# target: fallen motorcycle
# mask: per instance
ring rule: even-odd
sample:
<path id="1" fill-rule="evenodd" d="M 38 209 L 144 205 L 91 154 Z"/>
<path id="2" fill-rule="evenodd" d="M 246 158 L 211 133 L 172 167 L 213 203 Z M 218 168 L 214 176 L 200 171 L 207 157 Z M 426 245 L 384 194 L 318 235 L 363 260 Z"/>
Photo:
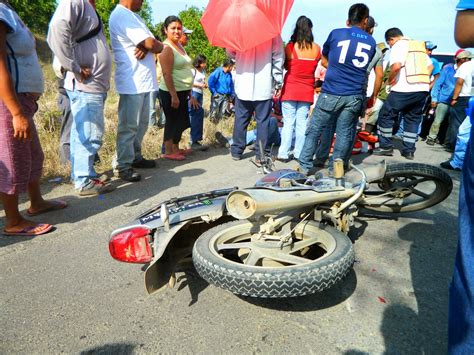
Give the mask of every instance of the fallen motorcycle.
<path id="1" fill-rule="evenodd" d="M 145 282 L 147 291 L 151 293 L 175 284 L 175 273 L 180 263 L 192 259 L 195 268 L 201 277 L 208 282 L 236 294 L 254 297 L 296 297 L 322 291 L 336 284 L 348 274 L 354 264 L 354 252 L 352 242 L 347 236 L 360 210 L 375 212 L 380 215 L 417 211 L 433 206 L 447 198 L 453 187 L 451 178 L 442 170 L 430 165 L 414 163 L 392 164 L 388 165 L 384 162 L 362 169 L 354 165 L 346 175 L 341 161 L 335 160 L 333 173 L 308 177 L 294 170 L 278 170 L 263 176 L 253 187 L 242 189 L 236 187 L 211 191 L 165 201 L 139 216 L 130 223 L 114 231 L 110 236 L 109 249 L 113 258 L 125 262 L 145 264 Z"/>

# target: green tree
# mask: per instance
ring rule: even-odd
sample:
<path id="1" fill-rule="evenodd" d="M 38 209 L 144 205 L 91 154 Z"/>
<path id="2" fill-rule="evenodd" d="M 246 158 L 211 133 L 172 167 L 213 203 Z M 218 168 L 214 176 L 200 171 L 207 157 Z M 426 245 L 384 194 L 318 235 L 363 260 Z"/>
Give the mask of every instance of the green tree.
<path id="1" fill-rule="evenodd" d="M 203 9 L 199 9 L 196 7 L 191 7 L 182 11 L 178 15 L 185 27 L 193 31 L 189 38 L 189 41 L 186 50 L 191 57 L 192 58 L 199 54 L 205 55 L 207 59 L 208 72 L 210 72 L 222 64 L 226 57 L 225 49 L 218 47 L 213 47 L 209 42 L 200 21 L 203 13 Z"/>
<path id="2" fill-rule="evenodd" d="M 47 31 L 49 22 L 52 15 L 56 7 L 56 0 L 37 0 L 33 1 L 29 0 L 10 0 L 9 4 L 13 7 L 20 17 L 30 30 L 36 33 L 45 34 Z"/>
<path id="3" fill-rule="evenodd" d="M 100 16 L 104 24 L 105 32 L 108 38 L 109 35 L 108 23 L 111 13 L 115 7 L 119 2 L 119 0 L 95 0 L 96 9 Z M 152 21 L 152 10 L 147 0 L 144 0 L 139 14 L 150 29 L 154 28 Z"/>

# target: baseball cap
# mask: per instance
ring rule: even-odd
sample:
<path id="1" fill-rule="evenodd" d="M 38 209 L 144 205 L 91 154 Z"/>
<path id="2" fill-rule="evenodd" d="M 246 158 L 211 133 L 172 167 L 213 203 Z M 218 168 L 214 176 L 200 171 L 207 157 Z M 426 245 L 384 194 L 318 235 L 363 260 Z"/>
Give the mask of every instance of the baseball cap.
<path id="1" fill-rule="evenodd" d="M 375 19 L 371 16 L 368 17 L 368 21 L 367 25 L 369 29 L 370 27 L 370 29 L 376 27 L 378 25 L 375 21 Z"/>
<path id="2" fill-rule="evenodd" d="M 436 46 L 433 42 L 429 41 L 425 41 L 425 45 L 428 50 L 433 50 L 437 48 L 437 44 Z"/>
<path id="3" fill-rule="evenodd" d="M 383 53 L 389 49 L 384 42 L 379 42 L 381 43 L 377 43 L 377 46 L 382 52 Z"/>
<path id="4" fill-rule="evenodd" d="M 183 27 L 183 33 L 188 34 L 194 33 L 193 32 L 193 30 L 188 29 L 185 27 Z"/>
<path id="5" fill-rule="evenodd" d="M 455 58 L 458 59 L 471 59 L 473 56 L 471 52 L 466 50 L 462 50 L 461 52 L 456 52 L 456 54 Z"/>

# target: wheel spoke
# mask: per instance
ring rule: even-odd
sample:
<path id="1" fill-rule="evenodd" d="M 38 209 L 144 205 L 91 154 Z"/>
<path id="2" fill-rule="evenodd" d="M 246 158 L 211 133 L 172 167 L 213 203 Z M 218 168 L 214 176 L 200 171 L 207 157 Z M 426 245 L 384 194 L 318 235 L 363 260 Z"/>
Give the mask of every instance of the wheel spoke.
<path id="1" fill-rule="evenodd" d="M 217 245 L 217 251 L 219 252 L 224 250 L 241 249 L 251 249 L 252 243 L 248 242 L 243 242 L 239 243 L 231 243 L 225 244 L 225 243 Z"/>
<path id="2" fill-rule="evenodd" d="M 259 252 L 253 251 L 251 250 L 248 256 L 245 261 L 245 265 L 256 266 L 257 262 L 262 258 L 262 256 Z"/>
<path id="3" fill-rule="evenodd" d="M 271 259 L 275 261 L 277 261 L 286 263 L 294 265 L 299 265 L 307 263 L 313 260 L 311 260 L 301 257 L 295 256 L 290 254 L 286 254 L 281 252 L 276 252 L 278 253 L 268 253 L 268 255 L 263 255 L 263 257 Z"/>
<path id="4" fill-rule="evenodd" d="M 310 237 L 312 238 L 307 238 L 303 240 L 296 242 L 293 245 L 289 246 L 289 247 L 292 253 L 293 252 L 298 251 L 305 248 L 313 245 L 319 241 L 319 238 L 317 237 Z"/>
<path id="5" fill-rule="evenodd" d="M 416 195 L 417 195 L 427 200 L 428 199 L 429 199 L 431 195 L 429 195 L 419 190 L 415 189 L 413 189 L 412 192 L 413 193 Z"/>
<path id="6" fill-rule="evenodd" d="M 405 182 L 397 182 L 396 184 L 396 188 L 401 188 L 406 187 L 415 186 L 426 181 L 430 181 L 431 180 L 425 177 L 421 177 L 423 178 L 418 178 L 406 180 Z"/>

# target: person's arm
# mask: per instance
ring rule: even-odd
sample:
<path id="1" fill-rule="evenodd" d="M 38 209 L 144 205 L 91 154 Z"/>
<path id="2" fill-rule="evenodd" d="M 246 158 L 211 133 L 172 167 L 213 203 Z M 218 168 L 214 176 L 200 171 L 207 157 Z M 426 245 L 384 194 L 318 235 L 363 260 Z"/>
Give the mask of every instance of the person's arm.
<path id="1" fill-rule="evenodd" d="M 284 69 L 287 70 L 288 70 L 288 62 L 291 58 L 292 56 L 292 52 L 290 46 L 291 41 L 290 44 L 289 42 L 285 48 L 285 52 Z"/>
<path id="2" fill-rule="evenodd" d="M 390 66 L 390 73 L 388 79 L 388 85 L 392 86 L 396 84 L 395 79 L 398 75 L 401 69 L 401 63 L 398 63 L 398 62 L 391 65 Z"/>
<path id="3" fill-rule="evenodd" d="M 171 107 L 175 108 L 175 109 L 179 107 L 179 100 L 174 84 L 172 74 L 173 67 L 174 61 L 174 57 L 173 50 L 169 46 L 165 46 L 163 50 L 160 55 L 160 62 L 162 70 L 163 79 L 169 92 L 171 96 Z"/>
<path id="4" fill-rule="evenodd" d="M 0 98 L 5 104 L 13 117 L 12 122 L 13 120 L 14 138 L 22 140 L 26 140 L 30 139 L 30 127 L 28 119 L 24 114 L 15 92 L 8 68 L 8 64 L 6 44 L 7 26 L 4 22 L 0 21 Z"/>
<path id="5" fill-rule="evenodd" d="M 442 70 L 439 77 L 436 81 L 431 91 L 431 98 L 432 100 L 431 105 L 432 107 L 436 107 L 438 103 L 439 99 L 439 95 L 441 91 L 442 86 L 444 83 L 446 79 L 446 74 L 447 70 Z"/>
<path id="6" fill-rule="evenodd" d="M 212 96 L 214 96 L 216 94 L 217 86 L 217 71 L 219 70 L 215 69 L 211 74 L 208 79 L 208 88 L 210 91 Z"/>
<path id="7" fill-rule="evenodd" d="M 49 46 L 63 68 L 67 71 L 74 73 L 79 81 L 85 81 L 91 76 L 91 72 L 90 68 L 84 66 L 82 67 L 79 65 L 74 53 L 74 48 L 76 44 L 73 36 L 76 30 L 76 22 L 80 15 L 85 9 L 79 9 L 77 3 L 64 1 L 60 2 L 52 19 L 50 24 L 47 38 L 47 42 Z M 57 17 L 57 13 L 62 15 L 58 16 Z"/>
<path id="8" fill-rule="evenodd" d="M 325 68 L 329 67 L 328 66 L 328 58 L 324 55 L 322 55 L 321 58 L 321 65 Z"/>
<path id="9" fill-rule="evenodd" d="M 143 48 L 149 52 L 155 53 L 156 54 L 161 53 L 163 49 L 163 43 L 159 41 L 153 37 L 148 37 L 137 45 L 138 48 Z"/>
<path id="10" fill-rule="evenodd" d="M 279 96 L 283 82 L 283 64 L 285 59 L 285 55 L 283 47 L 283 43 L 281 37 L 277 35 L 272 41 L 272 75 L 276 88 L 275 96 Z"/>
<path id="11" fill-rule="evenodd" d="M 372 102 L 375 102 L 375 100 L 379 92 L 382 85 L 383 75 L 384 74 L 382 62 L 380 65 L 376 65 L 374 68 L 375 76 L 374 88 L 373 93 L 371 98 Z"/>
<path id="12" fill-rule="evenodd" d="M 456 81 L 452 99 L 451 102 L 451 106 L 453 106 L 457 103 L 462 87 L 464 83 L 464 79 L 460 77 L 458 77 Z"/>

